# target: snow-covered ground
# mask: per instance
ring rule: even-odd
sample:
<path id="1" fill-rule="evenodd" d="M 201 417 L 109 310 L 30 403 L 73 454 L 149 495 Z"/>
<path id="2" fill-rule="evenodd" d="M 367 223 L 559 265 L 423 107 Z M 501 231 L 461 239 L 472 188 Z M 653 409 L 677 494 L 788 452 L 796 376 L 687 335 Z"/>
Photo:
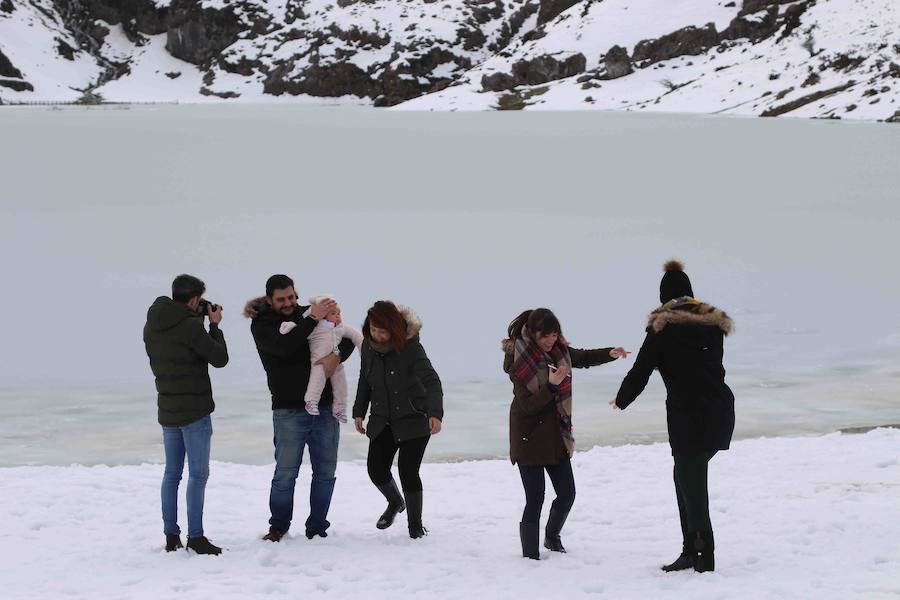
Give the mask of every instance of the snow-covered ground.
<path id="1" fill-rule="evenodd" d="M 110 467 L 28 467 L 0 469 L 0 580 L 4 599 L 157 599 L 171 596 L 221 600 L 255 598 L 480 598 L 741 599 L 891 600 L 900 595 L 900 523 L 897 517 L 897 496 L 900 485 L 900 430 L 882 429 L 864 434 L 740 441 L 711 461 L 711 514 L 716 536 L 716 573 L 663 573 L 657 568 L 680 552 L 680 534 L 671 479 L 671 459 L 667 445 L 602 447 L 575 456 L 574 467 L 579 496 L 563 532 L 568 555 L 543 553 L 541 563 L 520 558 L 517 527 L 524 499 L 517 470 L 504 460 L 423 465 L 427 537 L 416 542 L 407 538 L 403 515 L 391 529 L 381 532 L 373 526 L 384 505 L 361 463 L 341 463 L 330 518 L 332 525 L 328 538 L 309 541 L 299 532 L 277 545 L 258 539 L 267 529 L 267 496 L 272 467 L 213 463 L 207 491 L 205 529 L 211 539 L 226 549 L 219 558 L 164 552 L 159 511 L 160 465 Z M 295 520 L 304 520 L 309 471 L 304 465 L 296 492 Z"/>

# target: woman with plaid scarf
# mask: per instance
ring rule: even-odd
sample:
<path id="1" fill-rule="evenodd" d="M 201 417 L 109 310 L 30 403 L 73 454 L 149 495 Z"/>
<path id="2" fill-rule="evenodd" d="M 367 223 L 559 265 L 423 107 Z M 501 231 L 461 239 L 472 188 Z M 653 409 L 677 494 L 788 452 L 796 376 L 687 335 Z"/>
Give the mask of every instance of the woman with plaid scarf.
<path id="1" fill-rule="evenodd" d="M 572 368 L 589 368 L 629 355 L 622 347 L 585 350 L 570 347 L 563 336 L 559 321 L 548 308 L 523 311 L 509 326 L 508 337 L 502 345 L 505 354 L 504 369 L 513 384 L 513 399 L 510 409 L 510 456 L 512 463 L 518 465 L 526 496 L 526 504 L 520 524 L 520 535 L 523 557 L 539 560 L 539 524 L 545 489 L 545 470 L 550 477 L 556 496 L 552 504 L 545 530 L 545 548 L 558 552 L 566 552 L 559 535 L 575 499 L 575 486 L 570 460 L 574 450 L 574 438 L 572 434 Z"/>

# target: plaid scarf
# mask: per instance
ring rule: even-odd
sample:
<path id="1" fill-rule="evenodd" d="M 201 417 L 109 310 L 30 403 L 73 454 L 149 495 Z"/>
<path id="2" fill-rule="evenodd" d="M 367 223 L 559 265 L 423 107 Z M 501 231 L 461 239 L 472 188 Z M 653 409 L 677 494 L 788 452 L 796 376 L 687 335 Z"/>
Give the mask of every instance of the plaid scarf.
<path id="1" fill-rule="evenodd" d="M 548 385 L 549 370 L 548 363 L 558 367 L 564 365 L 569 369 L 569 374 L 557 387 L 555 398 L 557 413 L 557 419 L 566 449 L 570 457 L 574 454 L 575 445 L 572 430 L 572 381 L 571 372 L 572 364 L 567 345 L 561 337 L 549 352 L 545 353 L 536 342 L 526 335 L 523 330 L 522 337 L 515 338 L 513 364 L 510 372 L 533 394 L 538 393 L 541 387 Z"/>

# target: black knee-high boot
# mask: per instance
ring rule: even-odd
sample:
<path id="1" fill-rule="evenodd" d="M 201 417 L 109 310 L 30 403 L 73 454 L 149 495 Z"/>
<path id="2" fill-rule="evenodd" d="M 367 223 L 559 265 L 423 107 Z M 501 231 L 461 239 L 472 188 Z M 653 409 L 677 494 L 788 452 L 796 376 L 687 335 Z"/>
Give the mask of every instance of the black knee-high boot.
<path id="1" fill-rule="evenodd" d="M 415 539 L 423 537 L 428 534 L 422 523 L 423 494 L 421 490 L 415 492 L 404 492 L 406 500 L 409 534 L 411 538 Z"/>
<path id="2" fill-rule="evenodd" d="M 552 551 L 566 553 L 566 551 L 562 544 L 560 534 L 568 515 L 568 511 L 564 512 L 551 508 L 545 530 L 545 538 L 544 547 Z"/>
<path id="3" fill-rule="evenodd" d="M 387 508 L 378 520 L 376 526 L 379 529 L 386 529 L 392 525 L 397 514 L 404 511 L 406 507 L 402 496 L 393 478 L 392 478 L 389 483 L 378 487 L 378 489 L 384 496 L 388 503 Z"/>
<path id="4" fill-rule="evenodd" d="M 714 553 L 714 539 L 712 530 L 693 532 L 691 537 L 694 553 L 692 557 L 694 570 L 697 572 L 711 572 L 715 570 Z"/>
<path id="5" fill-rule="evenodd" d="M 523 557 L 538 560 L 540 560 L 539 547 L 539 538 L 540 534 L 539 527 L 539 523 L 530 523 L 520 522 L 520 538 Z"/>

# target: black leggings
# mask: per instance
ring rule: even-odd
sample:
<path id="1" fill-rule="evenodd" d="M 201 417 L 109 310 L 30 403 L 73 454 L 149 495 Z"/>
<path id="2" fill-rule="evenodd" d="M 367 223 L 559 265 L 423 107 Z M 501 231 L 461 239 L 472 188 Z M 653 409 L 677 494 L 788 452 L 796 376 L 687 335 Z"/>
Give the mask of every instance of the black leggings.
<path id="1" fill-rule="evenodd" d="M 430 435 L 397 443 L 394 438 L 390 427 L 386 427 L 375 439 L 370 440 L 367 461 L 368 472 L 371 480 L 377 487 L 388 484 L 392 480 L 391 469 L 395 456 L 399 449 L 398 468 L 402 489 L 406 492 L 415 492 L 422 491 L 422 483 L 418 473 Z"/>
<path id="2" fill-rule="evenodd" d="M 559 512 L 568 513 L 574 503 L 576 491 L 570 460 L 567 456 L 559 464 L 540 466 L 518 465 L 526 496 L 526 504 L 522 518 L 522 523 L 539 523 L 545 492 L 545 470 L 550 477 L 556 496 L 550 509 Z"/>

